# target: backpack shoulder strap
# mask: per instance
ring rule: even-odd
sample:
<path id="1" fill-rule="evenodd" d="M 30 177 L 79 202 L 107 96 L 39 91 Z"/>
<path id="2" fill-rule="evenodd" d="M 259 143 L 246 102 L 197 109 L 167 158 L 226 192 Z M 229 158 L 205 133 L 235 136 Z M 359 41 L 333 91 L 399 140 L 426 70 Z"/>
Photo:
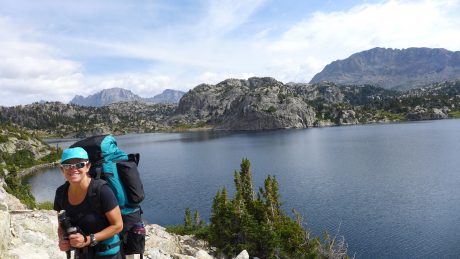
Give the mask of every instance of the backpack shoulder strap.
<path id="1" fill-rule="evenodd" d="M 92 179 L 88 189 L 88 196 L 91 207 L 93 210 L 102 215 L 104 215 L 103 211 L 102 210 L 102 206 L 100 197 L 101 189 L 103 185 L 107 184 L 107 182 L 101 179 Z"/>
<path id="2" fill-rule="evenodd" d="M 139 163 L 140 158 L 140 154 L 138 153 L 134 153 L 132 154 L 128 154 L 128 161 L 132 161 L 136 163 L 137 166 Z"/>
<path id="3" fill-rule="evenodd" d="M 60 206 L 61 210 L 64 208 L 64 201 L 67 196 L 68 189 L 70 185 L 69 182 L 66 181 L 65 183 L 58 187 L 58 188 L 56 191 L 56 196 L 57 204 Z"/>
<path id="4" fill-rule="evenodd" d="M 92 163 L 90 169 L 89 173 L 91 177 L 91 178 L 96 179 L 101 179 L 101 176 L 103 176 L 103 167 L 102 169 L 103 160 L 99 160 L 101 161 L 95 162 L 93 165 Z"/>

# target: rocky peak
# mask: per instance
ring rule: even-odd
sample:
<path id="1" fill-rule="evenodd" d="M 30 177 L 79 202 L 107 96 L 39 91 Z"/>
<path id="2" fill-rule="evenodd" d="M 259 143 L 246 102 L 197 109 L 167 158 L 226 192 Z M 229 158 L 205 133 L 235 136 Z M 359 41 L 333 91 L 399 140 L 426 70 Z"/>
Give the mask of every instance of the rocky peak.
<path id="1" fill-rule="evenodd" d="M 261 87 L 274 86 L 279 86 L 283 84 L 282 82 L 276 80 L 276 79 L 269 77 L 252 77 L 247 80 L 247 81 L 249 84 L 249 88 L 253 89 Z"/>
<path id="2" fill-rule="evenodd" d="M 160 94 L 156 95 L 152 98 L 146 98 L 145 101 L 148 102 L 156 103 L 173 104 L 177 104 L 181 98 L 185 93 L 186 92 L 170 89 L 166 89 Z"/>
<path id="3" fill-rule="evenodd" d="M 121 88 L 111 88 L 109 89 L 105 89 L 95 94 L 84 97 L 80 95 L 76 95 L 70 102 L 70 104 L 74 104 L 82 106 L 98 107 L 105 106 L 115 103 L 124 102 L 133 102 L 156 103 L 165 103 L 169 104 L 178 103 L 180 99 L 184 94 L 184 92 L 176 90 L 170 89 L 165 89 L 162 93 L 155 96 L 151 98 L 143 98 L 129 90 Z"/>
<path id="4" fill-rule="evenodd" d="M 86 98 L 78 95 L 73 98 L 69 103 L 84 106 L 89 106 L 98 107 L 107 105 L 113 103 L 127 101 L 141 101 L 143 98 L 133 93 L 129 90 L 121 88 L 111 88 L 109 89 L 105 89 L 95 94 L 91 95 Z"/>
<path id="5" fill-rule="evenodd" d="M 169 120 L 173 123 L 191 123 L 204 122 L 215 126 L 215 129 L 251 130 L 302 127 L 313 126 L 314 112 L 307 103 L 303 101 L 302 97 L 290 93 L 288 88 L 282 83 L 272 78 L 260 78 L 254 77 L 247 80 L 237 79 L 228 79 L 215 85 L 200 85 L 193 89 L 183 96 L 176 111 L 175 116 Z"/>
<path id="6" fill-rule="evenodd" d="M 445 49 L 437 48 L 412 48 L 402 49 L 380 48 L 374 48 L 369 50 L 353 54 L 349 58 L 335 61 L 329 64 L 319 73 L 314 76 L 310 83 L 316 83 L 324 81 L 328 81 L 340 84 L 352 84 L 359 85 L 370 84 L 388 89 L 392 88 L 400 90 L 415 88 L 432 83 L 437 82 L 460 79 L 460 51 L 453 52 Z"/>
<path id="7" fill-rule="evenodd" d="M 246 80 L 242 79 L 227 79 L 221 82 L 214 86 L 215 87 L 220 88 L 224 87 L 243 88 L 255 89 L 257 88 L 271 86 L 282 85 L 282 82 L 280 82 L 273 78 L 269 77 L 252 77 Z M 207 85 L 205 86 L 211 87 L 213 86 L 211 85 Z M 199 90 L 205 89 L 204 87 Z"/>

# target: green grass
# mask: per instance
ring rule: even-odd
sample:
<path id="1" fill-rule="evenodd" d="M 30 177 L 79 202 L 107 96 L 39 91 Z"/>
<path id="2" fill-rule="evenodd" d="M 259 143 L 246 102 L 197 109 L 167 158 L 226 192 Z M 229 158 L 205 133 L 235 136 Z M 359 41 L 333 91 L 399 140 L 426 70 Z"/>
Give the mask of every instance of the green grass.
<path id="1" fill-rule="evenodd" d="M 199 123 L 189 124 L 185 124 L 183 123 L 175 125 L 172 129 L 174 131 L 182 131 L 199 128 L 204 128 L 210 126 L 205 123 L 207 122 L 197 122 Z"/>
<path id="2" fill-rule="evenodd" d="M 401 121 L 405 120 L 405 115 L 402 113 L 394 113 L 386 111 L 380 111 L 380 113 L 378 117 L 376 118 L 381 119 L 382 119 L 386 117 L 388 120 L 393 121 Z"/>
<path id="3" fill-rule="evenodd" d="M 53 203 L 51 202 L 44 202 L 42 203 L 38 203 L 36 204 L 37 208 L 37 209 L 48 210 L 53 210 Z"/>
<path id="4" fill-rule="evenodd" d="M 273 106 L 270 106 L 269 108 L 265 110 L 265 112 L 272 113 L 276 112 L 277 110 L 277 108 Z"/>
<path id="5" fill-rule="evenodd" d="M 395 121 L 400 121 L 405 120 L 405 115 L 401 113 L 391 113 L 389 112 L 384 115 L 390 120 Z"/>
<path id="6" fill-rule="evenodd" d="M 448 114 L 449 118 L 460 118 L 460 111 L 450 111 Z"/>
<path id="7" fill-rule="evenodd" d="M 209 226 L 191 227 L 186 227 L 182 225 L 168 225 L 170 226 L 166 226 L 166 231 L 170 233 L 181 235 L 194 235 L 199 238 L 202 239 L 207 240 L 209 236 Z"/>
<path id="8" fill-rule="evenodd" d="M 6 143 L 8 140 L 8 136 L 2 135 L 0 135 L 0 143 Z"/>

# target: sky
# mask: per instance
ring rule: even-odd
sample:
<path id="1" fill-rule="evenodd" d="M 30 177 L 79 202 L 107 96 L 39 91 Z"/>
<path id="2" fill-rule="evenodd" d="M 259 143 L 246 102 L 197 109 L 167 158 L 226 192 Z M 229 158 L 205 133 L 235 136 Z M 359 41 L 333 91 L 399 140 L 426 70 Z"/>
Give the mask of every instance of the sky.
<path id="1" fill-rule="evenodd" d="M 77 1 L 59 0 L 0 0 L 0 106 L 11 106 L 42 101 L 58 101 L 67 103 L 76 95 L 87 96 L 108 88 L 119 87 L 127 89 L 143 97 L 152 97 L 165 89 L 188 90 L 202 83 L 215 84 L 229 78 L 272 77 L 283 82 L 307 82 L 326 65 L 336 60 L 345 59 L 354 53 L 377 47 L 391 48 L 428 47 L 460 51 L 460 0 L 383 0 L 379 1 L 277 0 L 109 0 L 81 0 Z"/>

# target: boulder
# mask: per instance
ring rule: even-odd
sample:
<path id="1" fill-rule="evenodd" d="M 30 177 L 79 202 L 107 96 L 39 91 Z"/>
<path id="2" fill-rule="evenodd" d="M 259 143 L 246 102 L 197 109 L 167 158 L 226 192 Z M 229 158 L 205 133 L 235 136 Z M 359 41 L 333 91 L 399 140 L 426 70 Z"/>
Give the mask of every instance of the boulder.
<path id="1" fill-rule="evenodd" d="M 5 254 L 8 247 L 9 241 L 11 239 L 10 230 L 10 216 L 7 210 L 7 206 L 3 203 L 4 207 L 0 207 L 0 254 L 0 258 L 5 258 Z M 0 206 L 2 204 L 0 199 Z"/>
<path id="2" fill-rule="evenodd" d="M 174 259 L 197 259 L 194 257 L 189 255 L 177 254 L 173 254 L 172 257 Z"/>
<path id="3" fill-rule="evenodd" d="M 448 117 L 448 111 L 447 109 L 443 109 L 433 108 L 433 119 L 447 119 Z"/>
<path id="4" fill-rule="evenodd" d="M 423 107 L 417 106 L 414 108 L 409 112 L 408 112 L 406 116 L 408 120 L 412 120 L 416 121 L 421 120 L 428 120 L 447 119 L 448 115 L 449 109 L 446 108 L 440 109 L 437 108 L 429 109 Z"/>
<path id="5" fill-rule="evenodd" d="M 235 259 L 249 259 L 249 255 L 247 251 L 245 250 L 243 250 L 239 255 L 234 258 Z"/>
<path id="6" fill-rule="evenodd" d="M 21 203 L 19 199 L 18 199 L 14 196 L 6 192 L 0 185 L 0 203 L 5 203 L 8 208 L 9 211 L 14 210 L 24 210 L 28 208 L 23 204 Z M 0 207 L 2 206 L 1 204 Z"/>
<path id="7" fill-rule="evenodd" d="M 172 259 L 172 257 L 161 252 L 159 248 L 153 248 L 148 250 L 147 250 L 145 254 L 147 258 L 154 259 Z"/>
<path id="8" fill-rule="evenodd" d="M 352 125 L 357 124 L 359 123 L 357 118 L 356 117 L 356 112 L 352 110 L 342 110 L 341 113 L 340 124 L 343 125 Z"/>
<path id="9" fill-rule="evenodd" d="M 212 259 L 215 257 L 213 257 L 206 252 L 207 251 L 202 250 L 198 250 L 195 255 L 195 258 L 198 259 Z"/>
<path id="10" fill-rule="evenodd" d="M 0 238 L 0 258 L 4 258 L 4 256 L 3 256 L 6 251 L 8 247 L 9 240 L 11 239 L 10 230 L 10 216 L 8 208 L 8 206 L 5 200 L 6 198 L 6 193 L 3 189 L 1 183 L 0 186 Z"/>

